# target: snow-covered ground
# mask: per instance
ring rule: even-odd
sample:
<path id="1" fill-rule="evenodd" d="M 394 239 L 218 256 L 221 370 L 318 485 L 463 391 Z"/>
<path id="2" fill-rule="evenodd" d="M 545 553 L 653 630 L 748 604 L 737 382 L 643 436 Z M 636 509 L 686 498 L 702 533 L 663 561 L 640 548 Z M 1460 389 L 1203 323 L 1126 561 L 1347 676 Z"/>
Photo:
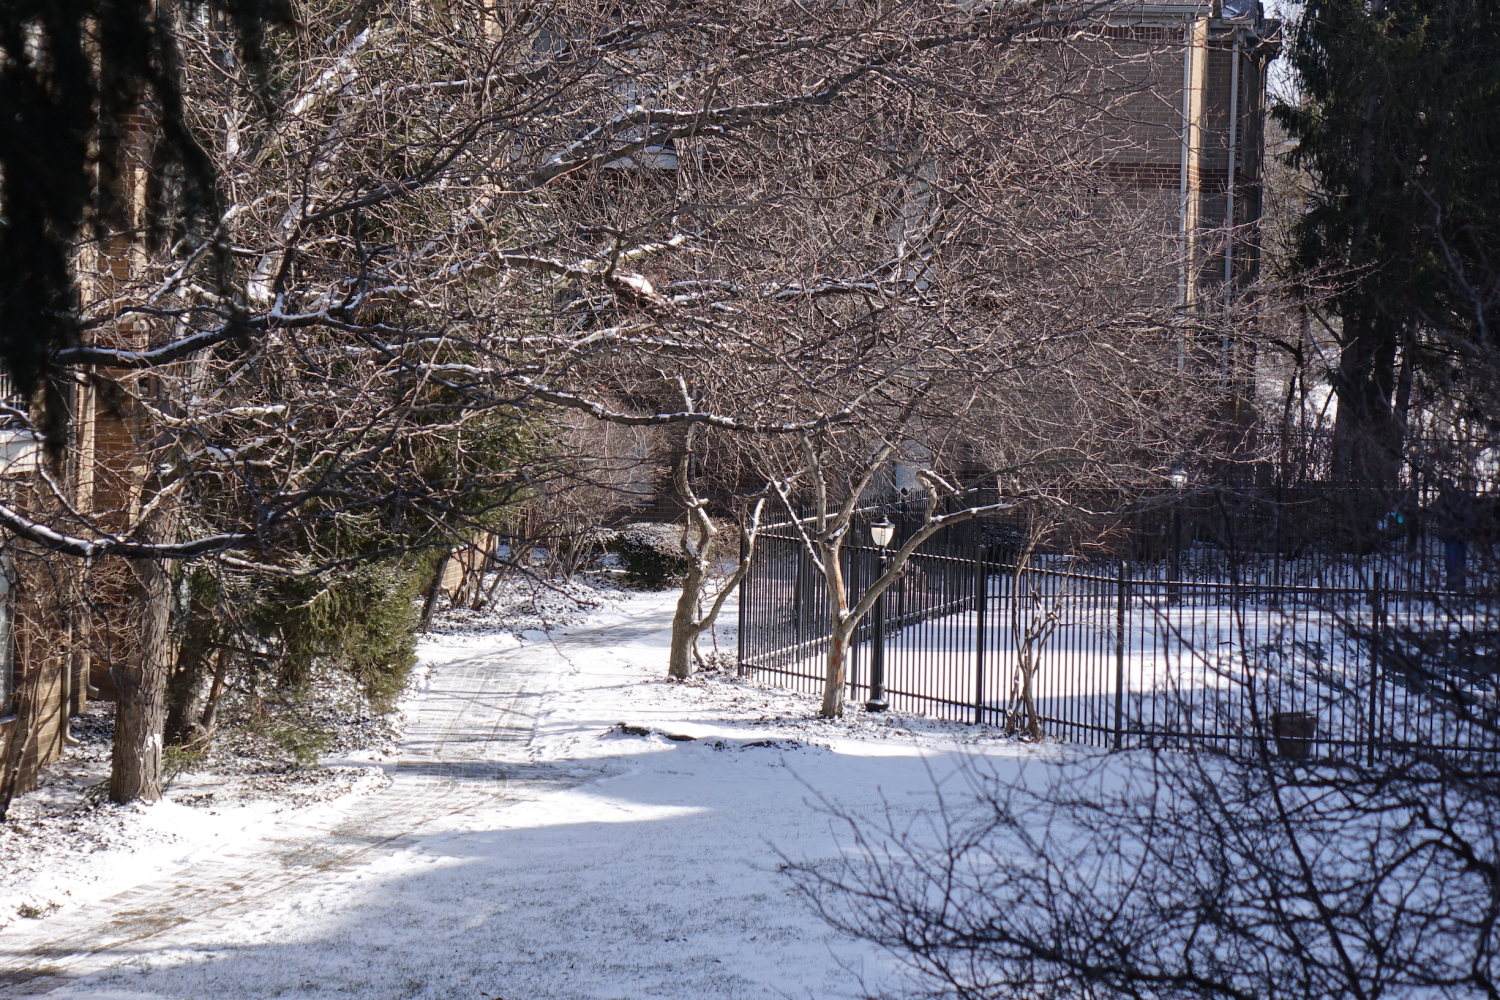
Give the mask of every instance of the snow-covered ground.
<path id="1" fill-rule="evenodd" d="M 113 731 L 113 703 L 95 703 L 70 723 L 71 745 L 61 759 L 43 769 L 39 789 L 16 798 L 0 831 L 0 926 L 55 914 L 180 868 L 201 854 L 261 837 L 290 820 L 331 815 L 326 807 L 344 797 L 364 795 L 385 787 L 391 780 L 378 763 L 394 751 L 408 713 L 417 703 L 428 663 L 418 672 L 408 698 L 388 717 L 374 713 L 349 676 L 335 673 L 320 675 L 313 689 L 297 706 L 281 706 L 279 712 L 314 729 L 333 755 L 316 768 L 300 767 L 284 744 L 291 733 L 227 725 L 219 731 L 210 756 L 177 773 L 170 765 L 164 801 L 151 807 L 113 805 L 104 798 Z M 434 621 L 433 631 L 461 644 L 464 636 L 488 649 L 528 630 L 581 624 L 620 590 L 605 579 L 544 586 L 520 577 L 504 584 L 484 611 L 444 606 Z"/>
<path id="2" fill-rule="evenodd" d="M 982 729 L 896 715 L 819 720 L 815 701 L 715 673 L 681 685 L 663 681 L 673 594 L 620 594 L 595 608 L 586 622 L 516 636 L 499 620 L 448 621 L 421 649 L 428 672 L 409 703 L 406 736 L 387 758 L 369 750 L 326 763 L 368 775 L 363 792 L 252 818 L 250 811 L 173 850 L 126 852 L 133 839 L 95 857 L 102 876 L 51 917 L 17 920 L 0 932 L 0 996 L 265 997 L 837 997 L 878 990 L 900 974 L 892 958 L 830 932 L 802 903 L 779 868 L 785 858 L 820 864 L 838 860 L 843 831 L 818 809 L 820 796 L 857 811 L 887 808 L 912 815 L 935 802 L 935 791 L 969 755 L 984 754 L 1004 769 L 1056 750 L 1014 744 Z M 137 828 L 179 833 L 192 807 L 169 803 L 138 809 Z"/>
<path id="3" fill-rule="evenodd" d="M 69 726 L 74 743 L 61 759 L 43 769 L 40 787 L 15 799 L 0 830 L 0 928 L 50 915 L 106 896 L 187 864 L 198 854 L 261 835 L 292 816 L 315 816 L 343 797 L 367 794 L 391 783 L 375 762 L 394 748 L 400 729 L 401 713 L 388 718 L 372 714 L 348 683 L 340 691 L 321 691 L 310 707 L 337 718 L 321 736 L 342 751 L 338 765 L 305 769 L 289 759 L 290 753 L 263 734 L 225 729 L 209 758 L 178 774 L 170 769 L 164 800 L 151 806 L 116 806 L 104 799 L 113 733 L 113 703 L 95 703 Z"/>

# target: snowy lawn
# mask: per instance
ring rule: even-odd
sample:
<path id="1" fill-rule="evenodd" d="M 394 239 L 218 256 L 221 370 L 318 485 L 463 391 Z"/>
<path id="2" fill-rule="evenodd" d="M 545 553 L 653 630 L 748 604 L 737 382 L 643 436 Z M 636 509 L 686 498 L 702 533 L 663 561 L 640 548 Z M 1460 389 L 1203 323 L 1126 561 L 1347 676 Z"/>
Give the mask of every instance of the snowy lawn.
<path id="1" fill-rule="evenodd" d="M 899 986 L 899 969 L 890 957 L 830 932 L 805 906 L 779 869 L 783 860 L 835 864 L 847 833 L 818 809 L 819 796 L 856 811 L 915 813 L 935 803 L 935 791 L 969 755 L 984 754 L 1004 769 L 1059 750 L 1023 746 L 971 727 L 896 715 L 819 721 L 815 701 L 715 673 L 681 685 L 663 681 L 673 594 L 622 595 L 575 628 L 523 634 L 451 630 L 423 645 L 430 690 L 414 699 L 416 718 L 436 710 L 446 679 L 504 669 L 530 671 L 516 694 L 494 699 L 494 732 L 523 718 L 528 734 L 509 746 L 491 741 L 484 726 L 445 730 L 443 780 L 412 777 L 437 764 L 390 765 L 394 787 L 329 805 L 350 823 L 394 805 L 400 837 L 371 834 L 351 853 L 356 836 L 328 826 L 329 863 L 307 864 L 308 839 L 318 848 L 317 818 L 303 819 L 299 861 L 253 839 L 227 852 L 255 870 L 291 872 L 252 899 L 240 875 L 213 876 L 213 859 L 198 859 L 173 885 L 125 902 L 102 901 L 50 920 L 21 920 L 0 934 L 0 953 L 11 970 L 52 960 L 117 911 L 173 913 L 182 898 L 218 890 L 226 898 L 219 910 L 194 909 L 83 958 L 59 959 L 48 979 L 0 978 L 0 995 L 172 997 L 439 997 L 570 998 L 837 997 Z M 72 916 L 67 946 L 46 943 L 47 927 Z M 415 724 L 406 746 L 419 756 L 423 730 Z M 949 781 L 944 794 L 963 795 L 962 782 Z"/>

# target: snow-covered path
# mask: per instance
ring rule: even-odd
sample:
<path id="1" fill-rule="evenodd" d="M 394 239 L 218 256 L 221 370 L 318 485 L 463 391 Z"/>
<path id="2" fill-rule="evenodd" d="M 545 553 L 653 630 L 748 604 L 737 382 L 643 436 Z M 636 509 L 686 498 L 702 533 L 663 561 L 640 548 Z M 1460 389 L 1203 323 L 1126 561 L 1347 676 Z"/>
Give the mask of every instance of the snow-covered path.
<path id="1" fill-rule="evenodd" d="M 853 994 L 890 976 L 891 959 L 831 934 L 798 902 L 777 870 L 778 850 L 798 858 L 832 859 L 838 848 L 829 821 L 806 803 L 812 788 L 850 806 L 875 808 L 883 799 L 908 812 L 932 802 L 932 780 L 962 754 L 962 733 L 903 728 L 896 718 L 842 741 L 804 719 L 811 710 L 773 692 L 731 685 L 684 686 L 660 684 L 671 596 L 642 595 L 614 623 L 504 648 L 450 650 L 418 701 L 388 788 L 277 828 L 273 835 L 201 856 L 173 875 L 29 926 L 26 921 L 0 932 L 0 996 L 449 998 L 829 997 Z M 1024 750 L 990 744 L 986 751 L 1025 757 Z M 653 733 L 642 737 L 618 730 L 619 721 Z"/>
<path id="2" fill-rule="evenodd" d="M 532 732 L 537 695 L 532 684 L 547 665 L 546 646 L 470 658 L 436 671 L 403 740 L 401 755 L 387 765 L 395 781 L 380 793 L 346 802 L 344 815 L 312 825 L 281 823 L 274 837 L 243 844 L 199 858 L 186 870 L 44 923 L 29 934 L 20 926 L 0 937 L 1 981 L 11 987 L 4 995 L 32 995 L 57 986 L 60 977 L 73 978 L 190 940 L 231 931 L 247 918 L 317 884 L 327 884 L 409 848 L 425 830 L 460 812 L 501 801 L 527 767 L 524 750 Z"/>

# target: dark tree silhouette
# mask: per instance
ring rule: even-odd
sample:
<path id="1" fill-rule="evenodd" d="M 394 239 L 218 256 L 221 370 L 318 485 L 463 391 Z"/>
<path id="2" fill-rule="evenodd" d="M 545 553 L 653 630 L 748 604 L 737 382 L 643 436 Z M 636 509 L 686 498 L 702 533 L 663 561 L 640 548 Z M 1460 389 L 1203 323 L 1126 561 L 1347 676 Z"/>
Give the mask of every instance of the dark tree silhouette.
<path id="1" fill-rule="evenodd" d="M 0 366 L 12 376 L 18 394 L 29 398 L 41 387 L 48 395 L 38 421 L 55 455 L 62 447 L 66 416 L 55 368 L 55 352 L 78 343 L 78 289 L 71 259 L 86 229 L 97 239 L 112 232 L 143 239 L 175 224 L 194 228 L 217 221 L 219 204 L 212 161 L 185 123 L 178 79 L 179 50 L 172 26 L 180 4 L 150 0 L 15 0 L 0 7 L 0 129 Z M 238 55 L 247 67 L 261 67 L 263 25 L 291 19 L 285 0 L 220 0 L 212 5 L 232 24 L 239 40 Z M 140 138 L 150 145 L 153 170 L 145 234 L 130 231 L 122 162 L 127 146 Z"/>
<path id="2" fill-rule="evenodd" d="M 1500 135 L 1494 102 L 1500 87 L 1500 14 L 1493 4 L 1469 0 L 1314 0 L 1304 7 L 1289 52 L 1302 101 L 1277 107 L 1276 115 L 1297 143 L 1288 160 L 1309 172 L 1314 182 L 1312 203 L 1296 228 L 1293 269 L 1306 277 L 1330 270 L 1349 276 L 1322 314 L 1340 349 L 1329 375 L 1339 401 L 1334 447 L 1334 473 L 1352 485 L 1390 487 L 1395 483 L 1414 376 L 1424 371 L 1447 399 L 1470 404 L 1493 368 L 1496 311 L 1500 304 L 1500 273 L 1492 252 L 1500 225 L 1500 182 L 1494 170 Z"/>

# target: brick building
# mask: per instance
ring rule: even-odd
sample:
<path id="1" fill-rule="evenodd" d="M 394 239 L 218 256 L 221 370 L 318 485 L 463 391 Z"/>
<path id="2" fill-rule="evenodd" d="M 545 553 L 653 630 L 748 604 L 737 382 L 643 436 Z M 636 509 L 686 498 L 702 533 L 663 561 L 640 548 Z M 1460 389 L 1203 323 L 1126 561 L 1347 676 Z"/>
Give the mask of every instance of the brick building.
<path id="1" fill-rule="evenodd" d="M 1265 18 L 1257 0 L 1215 0 L 1211 3 L 1119 3 L 1094 31 L 1082 33 L 1078 45 L 1103 54 L 1099 61 L 1115 78 L 1109 82 L 1133 93 L 1113 131 L 1101 137 L 1101 172 L 1138 198 L 1157 206 L 1152 213 L 1176 231 L 1180 256 L 1176 301 L 1201 313 L 1224 309 L 1224 298 L 1258 274 L 1260 262 L 1259 224 L 1263 200 L 1264 128 L 1267 106 L 1267 69 L 1281 45 L 1281 22 Z"/>

